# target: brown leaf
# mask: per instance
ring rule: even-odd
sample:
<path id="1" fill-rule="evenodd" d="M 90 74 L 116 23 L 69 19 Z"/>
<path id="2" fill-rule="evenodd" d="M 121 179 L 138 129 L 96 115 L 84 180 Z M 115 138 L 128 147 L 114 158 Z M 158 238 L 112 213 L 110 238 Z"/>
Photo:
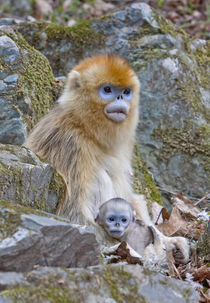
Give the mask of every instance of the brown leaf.
<path id="1" fill-rule="evenodd" d="M 201 212 L 200 208 L 199 208 L 192 203 L 188 198 L 184 197 L 182 193 L 178 193 L 173 199 L 173 205 L 177 207 L 183 214 L 186 217 L 190 218 L 194 218 L 194 219 L 198 217 L 199 213 Z"/>
<path id="2" fill-rule="evenodd" d="M 116 251 L 116 255 L 121 257 L 121 261 L 125 261 L 129 263 L 130 264 L 138 264 L 142 265 L 143 264 L 141 260 L 136 256 L 133 255 L 131 251 L 132 251 L 128 244 L 124 241 L 119 245 L 119 246 Z"/>
<path id="3" fill-rule="evenodd" d="M 187 223 L 182 217 L 177 207 L 174 207 L 171 214 L 169 219 L 168 222 L 165 222 L 157 226 L 157 227 L 163 234 L 167 236 L 171 236 L 175 234 L 176 232 L 181 230 L 183 235 L 184 234 L 187 232 Z"/>
<path id="4" fill-rule="evenodd" d="M 199 280 L 199 282 L 201 282 L 206 279 L 210 279 L 210 269 L 206 264 L 204 265 L 199 268 L 194 270 L 193 275 L 195 279 L 195 280 Z"/>
<path id="5" fill-rule="evenodd" d="M 166 209 L 167 208 L 163 208 L 162 211 L 162 216 L 164 221 L 167 220 L 169 220 L 170 216 L 170 215 Z"/>

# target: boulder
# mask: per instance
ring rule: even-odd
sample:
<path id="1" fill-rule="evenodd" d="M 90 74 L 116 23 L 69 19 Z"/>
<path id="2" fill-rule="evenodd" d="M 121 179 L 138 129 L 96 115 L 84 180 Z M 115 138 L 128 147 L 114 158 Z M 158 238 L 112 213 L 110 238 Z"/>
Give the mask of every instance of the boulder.
<path id="1" fill-rule="evenodd" d="M 58 89 L 53 76 L 51 69 L 47 60 L 42 54 L 35 50 L 27 43 L 19 33 L 14 31 L 11 27 L 2 25 L 0 28 L 0 105 L 1 109 L 0 116 L 0 142 L 6 144 L 14 144 L 21 145 L 24 141 L 27 133 L 41 117 L 48 111 L 54 100 Z"/>
<path id="2" fill-rule="evenodd" d="M 86 269 L 66 269 L 47 267 L 41 267 L 25 274 L 5 273 L 0 275 L 0 289 L 4 289 L 0 293 L 0 302 L 20 303 L 27 303 L 29 299 L 35 302 L 59 302 L 98 303 L 115 303 L 119 302 L 140 303 L 166 303 L 170 302 L 177 303 L 199 303 L 199 297 L 195 290 L 187 283 L 167 277 L 159 273 L 152 272 L 144 269 L 138 265 L 113 265 L 111 266 L 104 266 L 90 267 Z"/>
<path id="3" fill-rule="evenodd" d="M 23 272 L 32 270 L 34 266 L 44 265 L 49 266 L 74 267 L 86 267 L 92 265 L 96 265 L 100 263 L 99 246 L 92 228 L 88 227 L 70 224 L 68 220 L 64 220 L 55 216 L 50 215 L 46 213 L 40 212 L 8 202 L 0 201 L 0 218 L 1 222 L 0 229 L 0 271 L 8 271 Z"/>
<path id="4" fill-rule="evenodd" d="M 0 200 L 3 200 L 21 204 L 22 205 L 50 212 L 54 212 L 58 203 L 64 196 L 65 187 L 64 186 L 63 180 L 56 172 L 51 165 L 40 161 L 40 159 L 32 152 L 23 147 L 11 145 L 6 145 L 0 144 L 0 182 L 1 186 L 0 195 Z"/>

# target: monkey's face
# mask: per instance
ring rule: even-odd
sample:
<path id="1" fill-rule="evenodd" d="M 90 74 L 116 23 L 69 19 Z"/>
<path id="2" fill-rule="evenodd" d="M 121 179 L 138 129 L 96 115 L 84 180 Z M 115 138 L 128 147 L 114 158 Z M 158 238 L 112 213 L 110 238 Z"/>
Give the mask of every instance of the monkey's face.
<path id="1" fill-rule="evenodd" d="M 89 58 L 88 58 L 78 64 L 69 76 L 69 91 L 76 95 L 75 100 L 80 100 L 80 102 L 74 101 L 75 107 L 79 104 L 80 116 L 82 107 L 84 117 L 83 121 L 94 121 L 92 122 L 100 121 L 100 125 L 102 125 L 103 121 L 107 124 L 107 120 L 117 123 L 121 123 L 129 120 L 128 117 L 132 117 L 138 109 L 139 93 L 140 86 L 138 78 L 134 71 L 125 60 L 115 55 L 101 55 Z M 114 126 L 112 122 L 110 126 Z"/>
<path id="2" fill-rule="evenodd" d="M 105 217 L 105 222 L 106 230 L 110 236 L 116 238 L 116 239 L 120 239 L 122 237 L 130 223 L 131 219 L 129 215 L 126 213 L 117 213 L 111 212 L 113 213 L 107 213 Z"/>
<path id="3" fill-rule="evenodd" d="M 121 122 L 125 120 L 129 112 L 130 106 L 129 102 L 131 101 L 133 94 L 133 89 L 130 87 L 123 87 L 125 88 L 115 86 L 110 84 L 103 84 L 99 89 L 99 95 L 102 99 L 102 100 L 110 102 L 104 107 L 104 113 L 107 117 L 107 118 L 116 122 Z"/>
<path id="4" fill-rule="evenodd" d="M 117 239 L 121 239 L 129 227 L 130 223 L 135 221 L 135 212 L 132 208 L 130 204 L 126 200 L 119 198 L 114 198 L 107 201 L 102 204 L 99 210 L 99 212 L 95 220 L 99 225 L 103 226 L 107 233 L 112 237 Z"/>

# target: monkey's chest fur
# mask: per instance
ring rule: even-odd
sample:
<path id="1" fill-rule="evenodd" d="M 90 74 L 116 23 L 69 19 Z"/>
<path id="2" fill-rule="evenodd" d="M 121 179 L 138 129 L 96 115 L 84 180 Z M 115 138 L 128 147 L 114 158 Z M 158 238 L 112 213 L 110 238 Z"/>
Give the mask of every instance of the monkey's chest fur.
<path id="1" fill-rule="evenodd" d="M 111 167 L 109 166 L 101 167 L 98 171 L 95 176 L 93 190 L 89 198 L 89 207 L 91 207 L 91 213 L 96 217 L 97 212 L 99 208 L 102 203 L 108 200 L 116 197 L 120 197 L 130 202 L 132 195 L 132 190 L 130 185 L 128 169 L 127 165 L 121 165 L 121 168 L 118 164 L 118 170 L 115 166 Z M 110 162 L 111 164 L 111 159 Z"/>

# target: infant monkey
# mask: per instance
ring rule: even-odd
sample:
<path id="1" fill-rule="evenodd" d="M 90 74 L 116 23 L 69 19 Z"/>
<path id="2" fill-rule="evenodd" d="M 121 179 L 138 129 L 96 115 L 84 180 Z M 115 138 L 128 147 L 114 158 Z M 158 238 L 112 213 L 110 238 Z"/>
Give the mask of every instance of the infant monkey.
<path id="1" fill-rule="evenodd" d="M 107 201 L 100 206 L 99 212 L 95 220 L 98 224 L 104 228 L 108 235 L 120 241 L 125 241 L 137 252 L 142 256 L 145 249 L 149 244 L 154 243 L 155 236 L 155 231 L 152 227 L 146 226 L 142 221 L 134 219 L 136 214 L 132 208 L 131 204 L 123 199 L 119 198 L 115 198 Z"/>

